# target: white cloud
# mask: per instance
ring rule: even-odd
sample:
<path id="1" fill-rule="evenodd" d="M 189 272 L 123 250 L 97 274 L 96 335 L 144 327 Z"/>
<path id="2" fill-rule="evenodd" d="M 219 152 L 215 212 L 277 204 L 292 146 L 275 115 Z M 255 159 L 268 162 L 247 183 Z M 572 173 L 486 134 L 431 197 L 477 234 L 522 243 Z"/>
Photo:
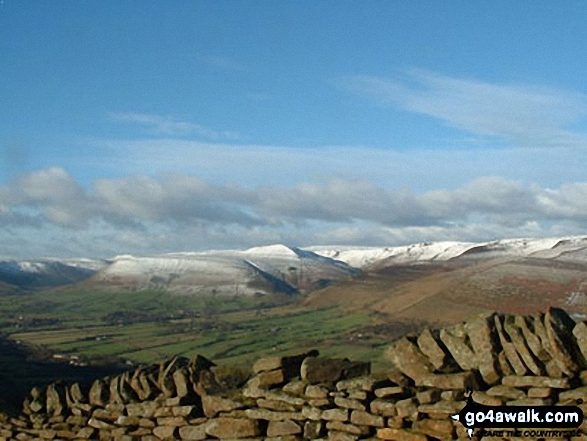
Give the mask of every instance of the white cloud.
<path id="1" fill-rule="evenodd" d="M 580 93 L 549 88 L 540 88 L 517 84 L 502 84 L 483 82 L 478 80 L 450 77 L 424 70 L 412 70 L 400 78 L 384 78 L 369 76 L 352 76 L 341 79 L 339 85 L 385 105 L 394 105 L 409 111 L 437 118 L 452 126 L 472 133 L 500 138 L 521 146 L 587 146 L 587 138 L 583 133 L 575 132 L 570 127 L 586 115 L 587 107 L 587 98 Z"/>
<path id="2" fill-rule="evenodd" d="M 183 136 L 194 135 L 213 140 L 218 140 L 222 139 L 231 140 L 241 139 L 241 135 L 232 131 L 217 131 L 201 124 L 187 121 L 183 121 L 170 116 L 163 116 L 138 113 L 110 113 L 111 120 L 118 122 L 142 126 L 150 132 L 157 135 L 164 136 Z"/>
<path id="3" fill-rule="evenodd" d="M 0 188 L 0 223 L 5 229 L 0 237 L 6 237 L 37 238 L 28 248 L 50 247 L 49 238 L 60 243 L 59 247 L 77 250 L 86 245 L 89 255 L 107 250 L 140 253 L 209 248 L 234 248 L 279 242 L 300 245 L 335 243 L 342 244 L 389 245 L 426 240 L 486 240 L 503 237 L 532 236 L 584 232 L 587 227 L 587 182 L 570 182 L 555 188 L 545 188 L 535 184 L 527 184 L 498 177 L 483 177 L 456 188 L 417 192 L 384 188 L 368 182 L 337 179 L 323 183 L 313 182 L 290 186 L 265 186 L 250 188 L 234 185 L 217 185 L 193 176 L 178 174 L 155 177 L 142 175 L 96 180 L 91 188 L 85 189 L 62 168 L 55 167 L 23 175 Z"/>

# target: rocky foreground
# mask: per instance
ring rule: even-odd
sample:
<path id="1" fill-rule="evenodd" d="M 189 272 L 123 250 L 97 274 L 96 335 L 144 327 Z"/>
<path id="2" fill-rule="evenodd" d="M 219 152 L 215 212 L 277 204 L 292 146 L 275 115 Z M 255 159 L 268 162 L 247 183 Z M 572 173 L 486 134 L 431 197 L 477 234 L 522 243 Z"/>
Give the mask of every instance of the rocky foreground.
<path id="1" fill-rule="evenodd" d="M 0 413 L 0 440 L 98 439 L 103 440 L 242 440 L 249 439 L 282 441 L 308 439 L 352 440 L 369 439 L 412 441 L 467 439 L 463 426 L 449 417 L 465 407 L 464 391 L 471 387 L 476 402 L 489 405 L 536 405 L 567 404 L 578 405 L 587 412 L 587 338 L 587 324 L 574 322 L 562 309 L 550 309 L 547 313 L 528 316 L 491 314 L 442 330 L 425 330 L 420 335 L 404 337 L 389 348 L 390 371 L 384 374 L 370 375 L 370 364 L 320 357 L 317 351 L 286 357 L 272 357 L 258 360 L 252 368 L 252 376 L 244 370 L 219 366 L 200 356 L 191 361 L 181 357 L 113 377 L 97 379 L 87 391 L 78 385 L 53 384 L 44 389 L 33 389 L 23 404 L 22 414 L 14 419 Z M 580 428 L 587 433 L 587 423 Z M 572 439 L 587 439 L 584 435 Z"/>

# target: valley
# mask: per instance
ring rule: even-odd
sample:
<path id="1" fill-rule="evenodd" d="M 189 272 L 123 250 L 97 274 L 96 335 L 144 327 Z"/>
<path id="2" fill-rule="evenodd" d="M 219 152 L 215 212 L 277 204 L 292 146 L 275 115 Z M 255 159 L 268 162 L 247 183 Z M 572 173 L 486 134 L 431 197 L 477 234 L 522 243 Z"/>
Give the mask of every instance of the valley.
<path id="1" fill-rule="evenodd" d="M 438 328 L 468 319 L 482 312 L 495 311 L 527 314 L 545 310 L 549 306 L 563 307 L 577 319 L 587 318 L 587 239 L 581 237 L 546 240 L 504 241 L 484 244 L 438 243 L 392 248 L 346 249 L 314 247 L 309 251 L 281 246 L 263 247 L 241 252 L 180 253 L 142 258 L 123 256 L 100 262 L 85 261 L 82 281 L 70 279 L 76 268 L 58 272 L 67 275 L 58 286 L 43 285 L 43 271 L 49 271 L 47 280 L 55 283 L 54 265 L 11 264 L 12 274 L 3 283 L 0 295 L 0 335 L 14 347 L 35 355 L 33 359 L 68 368 L 50 372 L 62 379 L 76 378 L 77 368 L 102 366 L 110 369 L 147 364 L 179 355 L 190 358 L 200 354 L 212 360 L 233 365 L 248 365 L 261 356 L 299 353 L 318 347 L 323 355 L 373 361 L 373 370 L 384 369 L 383 349 L 398 337 L 430 327 Z M 0 377 L 20 384 L 15 390 L 26 390 L 33 376 L 37 384 L 57 377 L 13 373 L 28 371 L 29 357 L 13 358 L 0 364 Z M 26 271 L 34 271 L 35 288 L 10 282 L 26 279 Z"/>

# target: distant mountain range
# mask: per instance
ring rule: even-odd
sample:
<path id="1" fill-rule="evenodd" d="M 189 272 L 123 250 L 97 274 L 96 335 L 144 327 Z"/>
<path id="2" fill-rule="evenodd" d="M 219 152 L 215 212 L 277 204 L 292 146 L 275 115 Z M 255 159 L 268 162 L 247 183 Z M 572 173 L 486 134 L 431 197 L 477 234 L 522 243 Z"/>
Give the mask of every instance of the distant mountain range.
<path id="1" fill-rule="evenodd" d="M 289 295 L 314 291 L 340 281 L 375 273 L 383 274 L 393 268 L 427 265 L 467 266 L 487 261 L 504 260 L 510 262 L 522 259 L 540 261 L 549 265 L 587 267 L 587 236 L 543 239 L 511 239 L 480 243 L 460 242 L 446 242 L 424 243 L 398 247 L 330 247 L 326 246 L 299 248 L 276 245 L 253 248 L 243 251 L 221 251 L 187 252 L 139 257 L 124 255 L 105 260 L 71 259 L 0 260 L 0 291 L 15 291 L 53 288 L 66 285 L 78 285 L 82 288 L 112 288 L 124 290 L 162 289 L 172 293 L 187 295 L 209 294 L 227 296 L 241 295 L 250 296 L 277 292 Z"/>

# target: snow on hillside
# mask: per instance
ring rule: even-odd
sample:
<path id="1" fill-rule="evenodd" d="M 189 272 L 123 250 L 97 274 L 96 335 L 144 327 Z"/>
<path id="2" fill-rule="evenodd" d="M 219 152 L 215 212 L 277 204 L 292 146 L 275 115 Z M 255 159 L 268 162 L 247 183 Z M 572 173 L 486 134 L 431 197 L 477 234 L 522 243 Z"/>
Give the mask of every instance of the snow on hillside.
<path id="1" fill-rule="evenodd" d="M 144 287 L 155 286 L 179 292 L 195 294 L 201 293 L 232 294 L 251 295 L 258 291 L 259 281 L 269 286 L 288 287 L 287 291 L 294 291 L 299 287 L 304 288 L 318 282 L 333 281 L 355 274 L 357 270 L 337 261 L 310 252 L 290 248 L 283 245 L 273 245 L 241 251 L 230 250 L 174 253 L 145 257 L 135 257 L 127 255 L 114 257 L 109 266 L 98 273 L 93 280 L 100 282 L 110 282 L 120 284 L 131 284 Z M 255 288 L 248 285 L 255 284 Z"/>
<path id="2" fill-rule="evenodd" d="M 337 247 L 319 246 L 305 248 L 317 254 L 342 261 L 352 266 L 363 269 L 383 260 L 390 264 L 431 261 L 444 261 L 462 256 L 473 257 L 495 257 L 500 256 L 546 258 L 556 258 L 574 252 L 587 249 L 587 237 L 578 237 L 534 239 L 508 239 L 496 241 L 479 243 L 461 242 L 443 242 L 425 243 L 396 247 Z"/>

